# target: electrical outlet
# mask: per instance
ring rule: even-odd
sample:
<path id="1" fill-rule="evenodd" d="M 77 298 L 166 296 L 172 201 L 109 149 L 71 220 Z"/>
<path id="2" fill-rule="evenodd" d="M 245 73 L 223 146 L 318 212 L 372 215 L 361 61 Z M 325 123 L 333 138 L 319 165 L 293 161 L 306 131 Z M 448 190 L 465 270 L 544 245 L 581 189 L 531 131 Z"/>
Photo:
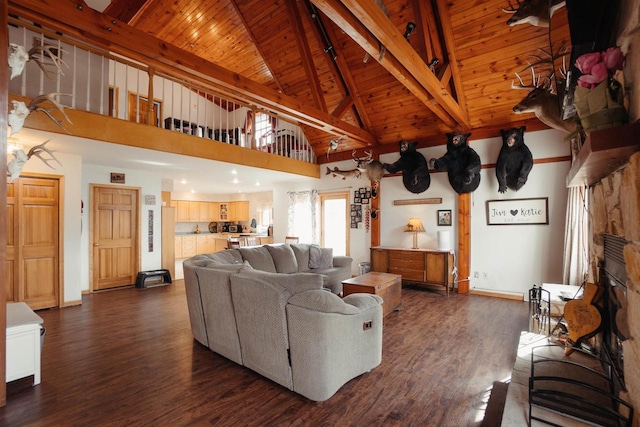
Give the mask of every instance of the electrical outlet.
<path id="1" fill-rule="evenodd" d="M 489 276 L 487 272 L 483 272 L 483 279 L 488 279 Z"/>
<path id="2" fill-rule="evenodd" d="M 479 277 L 479 272 L 475 271 L 474 274 L 473 278 L 474 277 L 475 278 L 479 278 L 480 276 Z"/>
<path id="3" fill-rule="evenodd" d="M 367 330 L 372 328 L 372 321 L 365 321 L 363 324 L 363 330 Z"/>

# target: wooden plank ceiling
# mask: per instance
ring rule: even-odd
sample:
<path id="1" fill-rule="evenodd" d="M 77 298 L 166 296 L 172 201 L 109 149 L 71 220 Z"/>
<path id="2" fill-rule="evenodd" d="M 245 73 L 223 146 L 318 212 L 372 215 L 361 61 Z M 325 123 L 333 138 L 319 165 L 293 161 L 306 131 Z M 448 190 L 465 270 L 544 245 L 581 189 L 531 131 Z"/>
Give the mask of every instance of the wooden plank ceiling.
<path id="1" fill-rule="evenodd" d="M 546 128 L 531 114 L 517 115 L 511 110 L 526 93 L 509 89 L 515 72 L 522 70 L 533 55 L 549 47 L 549 29 L 524 24 L 511 27 L 505 23 L 509 17 L 502 9 L 509 6 L 508 0 L 384 0 L 388 16 L 371 0 L 114 0 L 102 13 L 124 23 L 131 31 L 149 35 L 294 100 L 314 112 L 318 123 L 328 123 L 327 117 L 335 117 L 349 129 L 353 126 L 362 130 L 362 134 L 342 139 L 331 160 L 350 158 L 352 149 L 373 148 L 376 154 L 396 151 L 399 140 L 418 141 L 420 147 L 446 144 L 445 132 L 470 130 L 473 139 L 500 135 L 498 129 L 524 125 L 530 130 Z M 344 132 L 333 124 L 323 126 L 309 120 L 302 125 L 320 161 L 325 161 L 329 140 Z M 409 22 L 415 23 L 415 30 L 405 39 L 404 35 Z M 428 65 L 435 57 L 439 63 L 430 69 Z M 381 44 L 387 48 L 381 59 L 379 51 Z M 15 3 L 39 3 L 30 0 Z"/>

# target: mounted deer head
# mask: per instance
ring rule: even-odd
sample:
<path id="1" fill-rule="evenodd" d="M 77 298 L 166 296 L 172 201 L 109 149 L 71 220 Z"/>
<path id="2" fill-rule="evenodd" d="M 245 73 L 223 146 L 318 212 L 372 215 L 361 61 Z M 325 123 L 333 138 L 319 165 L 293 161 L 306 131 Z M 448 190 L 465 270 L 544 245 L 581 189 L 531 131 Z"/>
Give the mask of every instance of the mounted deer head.
<path id="1" fill-rule="evenodd" d="M 366 174 L 370 181 L 380 181 L 384 174 L 384 169 L 381 162 L 377 160 L 373 160 L 372 152 L 365 152 L 365 157 L 356 158 L 356 150 L 353 150 L 352 155 L 353 159 L 356 163 L 357 169 Z"/>
<path id="2" fill-rule="evenodd" d="M 61 59 L 62 49 L 50 45 L 44 46 L 38 46 L 34 47 L 27 52 L 23 46 L 13 43 L 9 43 L 9 50 L 8 63 L 11 70 L 10 80 L 21 74 L 27 62 L 33 60 L 37 64 L 47 77 L 49 77 L 49 72 L 45 67 L 52 64 L 45 64 L 45 58 L 49 59 L 57 69 L 57 73 L 64 75 L 61 66 L 64 65 L 69 68 L 67 64 Z"/>
<path id="3" fill-rule="evenodd" d="M 511 88 L 530 90 L 526 97 L 521 100 L 513 109 L 514 113 L 519 114 L 524 113 L 533 112 L 540 121 L 553 128 L 571 134 L 577 130 L 577 124 L 571 119 L 563 120 L 557 95 L 551 91 L 551 74 L 544 79 L 544 83 L 540 86 L 540 77 L 536 77 L 533 67 L 531 67 L 531 75 L 532 83 L 526 86 L 521 77 L 516 73 L 519 83 L 517 86 L 512 80 Z"/>
<path id="4" fill-rule="evenodd" d="M 507 25 L 512 26 L 527 23 L 535 26 L 544 27 L 549 27 L 550 19 L 554 12 L 565 5 L 565 0 L 525 0 L 521 2 L 517 0 L 518 6 L 516 9 L 509 0 L 509 9 L 501 9 L 507 13 L 513 14 L 513 16 L 507 20 Z"/>
<path id="5" fill-rule="evenodd" d="M 55 98 L 56 96 L 65 95 L 71 96 L 70 94 L 58 93 L 50 93 L 38 96 L 31 101 L 28 106 L 24 102 L 14 100 L 10 101 L 14 108 L 8 113 L 8 123 L 11 128 L 10 136 L 19 132 L 22 128 L 26 119 L 31 112 L 36 111 L 44 112 L 54 123 L 68 133 L 70 133 L 64 126 L 62 121 L 53 116 L 52 112 L 54 109 L 58 110 L 69 123 L 72 123 L 64 110 L 65 106 L 59 103 Z M 40 104 L 47 101 L 51 103 L 55 106 L 51 108 L 43 108 Z"/>
<path id="6" fill-rule="evenodd" d="M 61 167 L 62 165 L 54 155 L 52 151 L 44 146 L 51 140 L 47 140 L 41 144 L 34 146 L 26 154 L 21 148 L 12 153 L 14 157 L 7 165 L 7 173 L 9 177 L 9 182 L 12 182 L 19 177 L 24 166 L 29 159 L 34 156 L 39 158 L 41 160 L 48 166 L 53 169 L 56 169 L 49 163 L 52 161 L 56 161 Z M 50 158 L 43 157 L 43 153 L 49 154 Z"/>

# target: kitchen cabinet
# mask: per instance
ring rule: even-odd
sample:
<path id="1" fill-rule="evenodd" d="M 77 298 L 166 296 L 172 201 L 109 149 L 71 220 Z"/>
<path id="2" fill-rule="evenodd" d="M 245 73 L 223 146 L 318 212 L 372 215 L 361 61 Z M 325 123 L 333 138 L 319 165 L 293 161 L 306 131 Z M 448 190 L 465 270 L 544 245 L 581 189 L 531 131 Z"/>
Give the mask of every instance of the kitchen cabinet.
<path id="1" fill-rule="evenodd" d="M 260 244 L 262 245 L 269 244 L 273 244 L 273 237 L 271 236 L 267 236 L 269 237 L 260 237 Z"/>
<path id="2" fill-rule="evenodd" d="M 175 258 L 182 258 L 182 237 L 180 236 L 175 236 L 175 242 L 174 246 Z"/>
<path id="3" fill-rule="evenodd" d="M 176 222 L 196 222 L 229 221 L 249 221 L 249 201 L 221 202 L 190 201 L 171 201 L 171 206 L 175 206 L 176 210 Z"/>
<path id="4" fill-rule="evenodd" d="M 249 221 L 249 201 L 237 201 L 235 202 L 230 202 L 230 216 L 232 221 Z"/>
<path id="5" fill-rule="evenodd" d="M 182 236 L 182 240 L 181 251 L 182 258 L 186 258 L 191 257 L 196 255 L 196 235 L 190 235 L 188 236 Z"/>
<path id="6" fill-rule="evenodd" d="M 216 240 L 214 235 L 210 234 L 205 234 L 201 235 L 196 235 L 196 254 L 200 254 L 211 253 L 216 251 Z"/>
<path id="7" fill-rule="evenodd" d="M 190 203 L 192 202 L 186 201 L 176 201 L 176 222 L 190 222 Z"/>
<path id="8" fill-rule="evenodd" d="M 373 271 L 397 274 L 402 276 L 403 283 L 408 283 L 420 285 L 436 285 L 445 286 L 448 295 L 450 289 L 453 285 L 453 270 L 454 266 L 453 257 L 453 253 L 447 251 L 443 251 L 424 249 L 413 249 L 378 247 L 371 247 L 371 267 Z"/>
<path id="9" fill-rule="evenodd" d="M 227 240 L 225 239 L 215 239 L 215 252 L 223 251 L 227 249 Z"/>

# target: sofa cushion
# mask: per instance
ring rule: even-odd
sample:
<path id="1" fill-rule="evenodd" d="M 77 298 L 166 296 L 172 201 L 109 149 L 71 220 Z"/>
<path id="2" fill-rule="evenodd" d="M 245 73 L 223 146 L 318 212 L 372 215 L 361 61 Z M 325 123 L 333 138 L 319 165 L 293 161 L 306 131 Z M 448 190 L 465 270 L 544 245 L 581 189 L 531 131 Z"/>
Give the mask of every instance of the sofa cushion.
<path id="1" fill-rule="evenodd" d="M 353 314 L 358 314 L 361 310 L 353 305 L 347 304 L 341 300 L 338 296 L 330 292 L 324 291 L 303 291 L 305 292 L 300 292 L 290 297 L 287 303 L 297 306 L 324 313 Z"/>
<path id="2" fill-rule="evenodd" d="M 296 257 L 298 265 L 298 272 L 304 272 L 309 271 L 309 258 L 310 244 L 300 243 L 298 244 L 293 244 L 289 245 L 292 249 Z"/>
<path id="3" fill-rule="evenodd" d="M 213 263 L 205 265 L 205 267 L 210 267 L 217 270 L 221 270 L 233 272 L 237 272 L 241 271 L 245 269 L 253 269 L 249 262 L 246 260 L 240 263 L 228 264 L 215 264 Z"/>
<path id="4" fill-rule="evenodd" d="M 292 248 L 288 245 L 267 245 L 266 247 L 271 255 L 277 273 L 283 273 L 287 274 L 297 272 L 298 270 L 298 266 L 296 258 Z"/>
<path id="5" fill-rule="evenodd" d="M 332 248 L 322 248 L 318 245 L 311 245 L 309 253 L 309 269 L 327 269 L 333 267 L 333 252 Z"/>
<path id="6" fill-rule="evenodd" d="M 268 250 L 264 245 L 260 247 L 254 247 L 250 248 L 246 247 L 242 247 L 238 249 L 243 259 L 249 262 L 249 263 L 254 269 L 273 273 L 277 272 L 271 255 Z"/>
<path id="7" fill-rule="evenodd" d="M 231 250 L 226 250 L 213 253 L 196 255 L 190 259 L 198 266 L 211 266 L 223 264 L 240 264 L 244 261 L 239 251 L 235 249 Z"/>

